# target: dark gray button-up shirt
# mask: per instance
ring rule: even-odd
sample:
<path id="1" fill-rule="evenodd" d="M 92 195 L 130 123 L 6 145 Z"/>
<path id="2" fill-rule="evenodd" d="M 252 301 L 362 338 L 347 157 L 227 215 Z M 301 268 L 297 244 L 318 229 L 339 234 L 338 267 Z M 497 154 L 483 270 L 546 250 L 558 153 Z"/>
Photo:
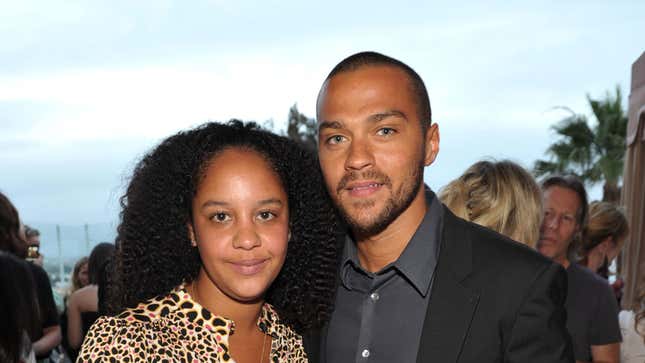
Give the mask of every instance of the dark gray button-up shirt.
<path id="1" fill-rule="evenodd" d="M 348 237 L 343 253 L 340 269 L 340 283 L 335 302 L 335 308 L 329 325 L 326 350 L 327 361 L 335 363 L 353 362 L 360 363 L 392 363 L 412 363 L 416 361 L 420 338 L 427 309 L 434 273 L 438 258 L 441 235 L 443 210 L 441 204 L 433 192 L 426 191 L 426 201 L 428 206 L 425 217 L 399 258 L 375 274 L 361 268 L 355 242 Z"/>

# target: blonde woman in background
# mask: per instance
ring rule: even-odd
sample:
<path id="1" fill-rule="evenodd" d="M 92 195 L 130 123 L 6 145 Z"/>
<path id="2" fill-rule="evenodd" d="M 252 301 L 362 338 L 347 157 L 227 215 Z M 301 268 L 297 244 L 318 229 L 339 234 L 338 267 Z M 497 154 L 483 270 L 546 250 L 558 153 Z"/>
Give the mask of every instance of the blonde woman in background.
<path id="1" fill-rule="evenodd" d="M 625 240 L 629 232 L 628 222 L 626 217 L 622 210 L 614 204 L 606 202 L 592 202 L 589 208 L 589 216 L 588 223 L 583 232 L 582 242 L 579 251 L 582 258 L 579 263 L 583 265 L 606 278 L 608 277 L 608 267 L 616 257 L 620 251 Z"/>
<path id="2" fill-rule="evenodd" d="M 88 285 L 89 283 L 88 263 L 89 259 L 88 257 L 81 257 L 76 263 L 73 269 L 71 281 L 71 285 L 68 294 L 68 296 L 80 289 Z"/>
<path id="3" fill-rule="evenodd" d="M 538 238 L 542 215 L 542 197 L 540 188 L 532 176 L 524 168 L 513 162 L 504 159 L 503 161 L 479 161 L 467 169 L 464 174 L 451 182 L 440 191 L 439 198 L 454 214 L 464 219 L 494 230 L 514 240 L 534 248 Z"/>

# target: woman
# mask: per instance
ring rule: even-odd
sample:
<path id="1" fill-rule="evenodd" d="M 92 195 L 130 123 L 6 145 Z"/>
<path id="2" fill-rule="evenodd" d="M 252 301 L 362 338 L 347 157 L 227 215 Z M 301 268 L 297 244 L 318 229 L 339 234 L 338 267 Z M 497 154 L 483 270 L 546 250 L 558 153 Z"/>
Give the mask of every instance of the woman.
<path id="1" fill-rule="evenodd" d="M 79 289 L 72 294 L 67 303 L 67 340 L 71 350 L 69 353 L 72 358 L 76 357 L 75 353 L 80 347 L 83 341 L 84 336 L 98 317 L 98 283 L 100 271 L 104 265 L 113 254 L 115 249 L 113 244 L 104 242 L 96 245 L 91 252 L 87 264 L 88 282 L 87 286 Z"/>
<path id="2" fill-rule="evenodd" d="M 27 267 L 30 271 L 35 285 L 38 309 L 39 314 L 37 318 L 40 324 L 39 328 L 29 332 L 33 350 L 37 359 L 48 358 L 51 352 L 61 342 L 61 332 L 58 320 L 58 314 L 54 300 L 50 282 L 46 272 L 41 267 L 31 263 L 26 263 Z M 18 212 L 12 203 L 4 194 L 0 192 L 0 251 L 9 253 L 21 259 L 25 259 L 27 255 L 27 247 L 23 227 Z"/>
<path id="3" fill-rule="evenodd" d="M 75 292 L 89 284 L 88 265 L 88 257 L 81 257 L 75 264 L 71 276 L 71 285 L 64 298 L 64 309 L 60 316 L 62 335 L 62 345 L 70 357 L 73 362 L 75 360 L 78 347 L 72 348 L 69 343 L 68 335 L 69 331 L 68 326 L 68 304 L 70 296 Z"/>
<path id="4" fill-rule="evenodd" d="M 128 307 L 115 317 L 101 317 L 87 335 L 79 358 L 80 362 L 109 359 L 230 362 L 306 362 L 301 334 L 322 324 L 329 316 L 335 282 L 337 219 L 326 194 L 316 160 L 287 139 L 257 129 L 254 124 L 244 125 L 237 120 L 225 124 L 210 123 L 168 138 L 138 164 L 122 202 L 121 224 L 118 228 L 115 283 L 109 289 L 110 306 Z"/>
<path id="5" fill-rule="evenodd" d="M 71 280 L 72 283 L 70 287 L 69 295 L 82 288 L 89 284 L 88 263 L 89 260 L 88 257 L 83 257 L 78 260 L 74 266 L 72 273 Z"/>
<path id="6" fill-rule="evenodd" d="M 508 160 L 498 162 L 492 161 L 480 161 L 471 166 L 458 178 L 450 183 L 441 190 L 439 197 L 446 206 L 457 216 L 496 231 L 512 239 L 534 248 L 539 236 L 539 231 L 542 215 L 542 198 L 540 189 L 532 176 L 520 166 Z"/>
<path id="7" fill-rule="evenodd" d="M 623 243 L 629 232 L 628 222 L 626 217 L 622 210 L 612 203 L 604 202 L 592 202 L 589 207 L 589 217 L 588 222 L 583 232 L 583 237 L 579 252 L 582 257 L 579 263 L 606 278 L 608 277 L 608 267 L 621 250 Z"/>
<path id="8" fill-rule="evenodd" d="M 8 253 L 0 252 L 0 312 L 0 349 L 0 362 L 35 362 L 35 356 L 30 339 L 40 328 L 40 322 L 38 318 L 38 308 L 34 281 L 30 270 L 26 262 Z"/>

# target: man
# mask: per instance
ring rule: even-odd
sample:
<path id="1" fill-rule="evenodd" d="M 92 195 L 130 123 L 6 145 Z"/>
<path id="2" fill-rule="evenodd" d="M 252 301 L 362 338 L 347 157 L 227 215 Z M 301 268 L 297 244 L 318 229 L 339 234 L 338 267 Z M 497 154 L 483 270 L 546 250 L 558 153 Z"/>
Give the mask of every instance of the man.
<path id="1" fill-rule="evenodd" d="M 410 67 L 395 59 L 374 52 L 364 52 L 347 58 L 334 68 L 323 84 L 318 97 L 319 159 L 329 193 L 348 225 L 351 232 L 342 250 L 335 307 L 328 326 L 304 340 L 311 361 L 334 362 L 463 362 L 572 362 L 572 353 L 565 327 L 564 305 L 567 278 L 562 268 L 532 251 L 494 232 L 457 218 L 440 204 L 433 192 L 423 187 L 423 169 L 434 161 L 439 151 L 439 133 L 437 123 L 432 123 L 428 95 L 422 80 Z"/>
<path id="2" fill-rule="evenodd" d="M 579 238 L 587 219 L 587 196 L 583 185 L 577 178 L 556 176 L 546 179 L 542 184 L 544 200 L 544 216 L 540 231 L 540 238 L 537 249 L 543 254 L 566 268 L 568 277 L 568 289 L 566 305 L 567 313 L 567 328 L 572 337 L 575 357 L 576 361 L 618 363 L 621 337 L 618 319 L 618 308 L 615 298 L 607 281 L 586 268 L 576 263 L 571 263 L 569 256 L 575 241 Z"/>
<path id="3" fill-rule="evenodd" d="M 24 226 L 25 231 L 26 241 L 28 250 L 27 251 L 27 259 L 32 262 L 41 267 L 43 267 L 43 256 L 40 252 L 40 234 L 39 230 L 31 227 L 27 225 Z"/>

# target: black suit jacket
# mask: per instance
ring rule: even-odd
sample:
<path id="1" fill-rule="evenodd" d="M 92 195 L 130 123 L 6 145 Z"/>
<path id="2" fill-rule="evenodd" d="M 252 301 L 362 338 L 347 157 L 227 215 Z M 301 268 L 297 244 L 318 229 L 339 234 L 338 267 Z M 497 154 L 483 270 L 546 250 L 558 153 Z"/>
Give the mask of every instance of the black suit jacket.
<path id="1" fill-rule="evenodd" d="M 443 230 L 439 260 L 418 351 L 417 362 L 443 363 L 448 362 L 470 363 L 505 362 L 531 363 L 574 362 L 571 340 L 566 330 L 566 314 L 564 306 L 567 288 L 566 272 L 561 266 L 545 258 L 538 253 L 495 232 L 456 217 L 444 206 Z M 305 335 L 304 344 L 311 362 L 338 363 L 344 362 L 326 362 L 325 355 L 327 329 L 323 328 Z"/>

